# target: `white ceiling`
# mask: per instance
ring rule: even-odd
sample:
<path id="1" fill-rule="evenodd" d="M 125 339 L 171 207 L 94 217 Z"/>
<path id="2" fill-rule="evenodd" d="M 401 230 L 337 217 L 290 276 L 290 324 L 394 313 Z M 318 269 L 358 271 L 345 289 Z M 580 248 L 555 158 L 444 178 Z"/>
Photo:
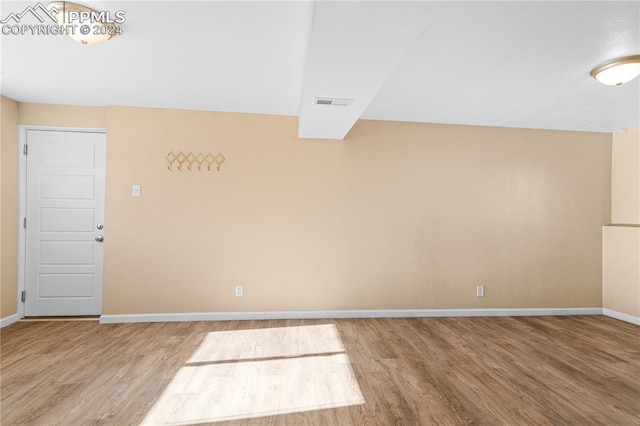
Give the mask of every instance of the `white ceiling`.
<path id="1" fill-rule="evenodd" d="M 521 1 L 509 2 L 353 1 L 283 2 L 211 1 L 83 1 L 97 10 L 125 11 L 124 33 L 103 45 L 83 46 L 64 36 L 1 36 L 1 93 L 17 101 L 85 105 L 123 105 L 293 115 L 299 116 L 299 137 L 342 139 L 358 118 L 530 128 L 608 132 L 640 126 L 640 78 L 620 87 L 603 86 L 588 75 L 592 67 L 617 56 L 640 54 L 640 2 L 594 1 L 571 2 Z M 354 99 L 348 108 L 313 105 L 315 96 Z M 35 1 L 1 1 L 0 18 L 24 9 Z"/>

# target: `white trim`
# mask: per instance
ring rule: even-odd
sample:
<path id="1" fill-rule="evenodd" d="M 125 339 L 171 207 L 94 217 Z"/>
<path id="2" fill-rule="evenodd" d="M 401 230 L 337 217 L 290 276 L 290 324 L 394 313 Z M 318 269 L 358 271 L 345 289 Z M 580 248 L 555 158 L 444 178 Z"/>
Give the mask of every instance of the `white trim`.
<path id="1" fill-rule="evenodd" d="M 617 319 L 623 321 L 636 325 L 640 326 L 640 318 L 638 317 L 634 317 L 634 316 L 619 312 L 604 308 L 603 311 L 603 315 Z"/>
<path id="2" fill-rule="evenodd" d="M 106 134 L 107 132 L 106 128 L 77 127 L 70 127 L 48 126 L 24 125 L 18 125 L 19 130 L 29 130 L 52 131 L 79 132 L 86 133 L 102 133 Z"/>
<path id="3" fill-rule="evenodd" d="M 21 294 L 25 287 L 26 253 L 26 233 L 22 223 L 24 217 L 26 217 L 26 188 L 27 158 L 23 153 L 23 149 L 26 139 L 27 130 L 30 129 L 26 126 L 18 126 L 19 130 L 18 147 L 19 160 L 18 169 L 19 173 L 18 180 L 18 208 L 19 212 L 18 217 L 18 259 L 17 282 L 17 298 L 18 314 L 20 318 L 24 317 L 24 303 L 21 299 Z"/>
<path id="4" fill-rule="evenodd" d="M 19 136 L 18 139 L 18 146 L 19 160 L 18 169 L 19 173 L 18 178 L 18 207 L 19 211 L 18 220 L 18 256 L 17 287 L 18 319 L 24 318 L 24 302 L 21 301 L 21 294 L 25 289 L 26 263 L 26 233 L 23 224 L 23 220 L 26 216 L 26 192 L 27 170 L 27 158 L 23 153 L 23 148 L 25 143 L 28 130 L 53 131 L 81 132 L 90 133 L 107 133 L 105 128 L 60 127 L 48 126 L 18 125 Z"/>
<path id="5" fill-rule="evenodd" d="M 0 319 L 0 328 L 3 328 L 8 326 L 20 320 L 21 318 L 18 313 Z"/>
<path id="6" fill-rule="evenodd" d="M 548 309 L 533 308 L 529 309 L 438 309 L 416 310 L 359 310 L 337 311 L 278 311 L 256 312 L 230 312 L 143 314 L 117 315 L 101 315 L 100 320 L 101 324 L 114 323 L 168 322 L 243 320 L 307 319 L 358 318 L 397 318 L 420 317 L 475 317 L 498 316 L 556 316 L 579 315 L 602 315 L 602 308 L 552 308 Z"/>
<path id="7" fill-rule="evenodd" d="M 27 317 L 22 319 L 22 322 L 82 322 L 89 321 L 98 322 L 100 317 L 40 317 Z"/>

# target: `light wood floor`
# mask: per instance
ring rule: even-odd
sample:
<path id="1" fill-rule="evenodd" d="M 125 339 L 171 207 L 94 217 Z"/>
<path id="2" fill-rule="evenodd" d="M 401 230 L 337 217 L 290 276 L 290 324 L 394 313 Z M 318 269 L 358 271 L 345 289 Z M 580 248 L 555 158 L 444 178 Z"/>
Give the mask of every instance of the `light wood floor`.
<path id="1" fill-rule="evenodd" d="M 483 424 L 492 425 L 590 425 L 640 425 L 640 327 L 601 316 L 558 317 L 391 319 L 250 321 L 102 325 L 95 322 L 20 322 L 1 330 L 1 424 L 76 425 L 103 424 L 189 424 L 222 421 L 218 424 L 363 425 Z"/>

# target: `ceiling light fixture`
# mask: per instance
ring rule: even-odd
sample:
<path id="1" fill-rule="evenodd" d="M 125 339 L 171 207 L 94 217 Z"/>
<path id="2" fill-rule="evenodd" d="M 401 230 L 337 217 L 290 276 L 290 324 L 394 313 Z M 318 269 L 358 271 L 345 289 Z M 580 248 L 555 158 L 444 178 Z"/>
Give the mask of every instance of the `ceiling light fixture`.
<path id="1" fill-rule="evenodd" d="M 637 77 L 640 73 L 640 55 L 634 55 L 615 59 L 608 61 L 594 68 L 590 73 L 590 75 L 605 85 L 621 85 Z"/>
<path id="2" fill-rule="evenodd" d="M 105 18 L 108 14 L 102 13 L 83 5 L 66 1 L 54 1 L 48 4 L 49 11 L 53 13 L 59 26 L 63 28 L 66 34 L 76 41 L 86 45 L 90 45 L 103 43 L 114 37 L 118 32 L 116 25 Z"/>

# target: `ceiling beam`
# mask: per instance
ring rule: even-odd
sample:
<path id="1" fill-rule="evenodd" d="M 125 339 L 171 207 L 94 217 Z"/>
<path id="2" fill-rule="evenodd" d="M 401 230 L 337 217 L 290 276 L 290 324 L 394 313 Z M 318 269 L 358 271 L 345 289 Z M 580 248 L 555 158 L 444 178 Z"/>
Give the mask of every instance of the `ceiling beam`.
<path id="1" fill-rule="evenodd" d="M 315 8 L 298 120 L 298 138 L 311 138 L 343 139 L 374 98 L 387 79 L 433 20 L 439 7 L 438 2 L 402 2 L 402 7 L 391 2 L 318 1 Z M 314 101 L 317 97 L 348 99 L 353 101 L 347 106 L 316 105 Z"/>

